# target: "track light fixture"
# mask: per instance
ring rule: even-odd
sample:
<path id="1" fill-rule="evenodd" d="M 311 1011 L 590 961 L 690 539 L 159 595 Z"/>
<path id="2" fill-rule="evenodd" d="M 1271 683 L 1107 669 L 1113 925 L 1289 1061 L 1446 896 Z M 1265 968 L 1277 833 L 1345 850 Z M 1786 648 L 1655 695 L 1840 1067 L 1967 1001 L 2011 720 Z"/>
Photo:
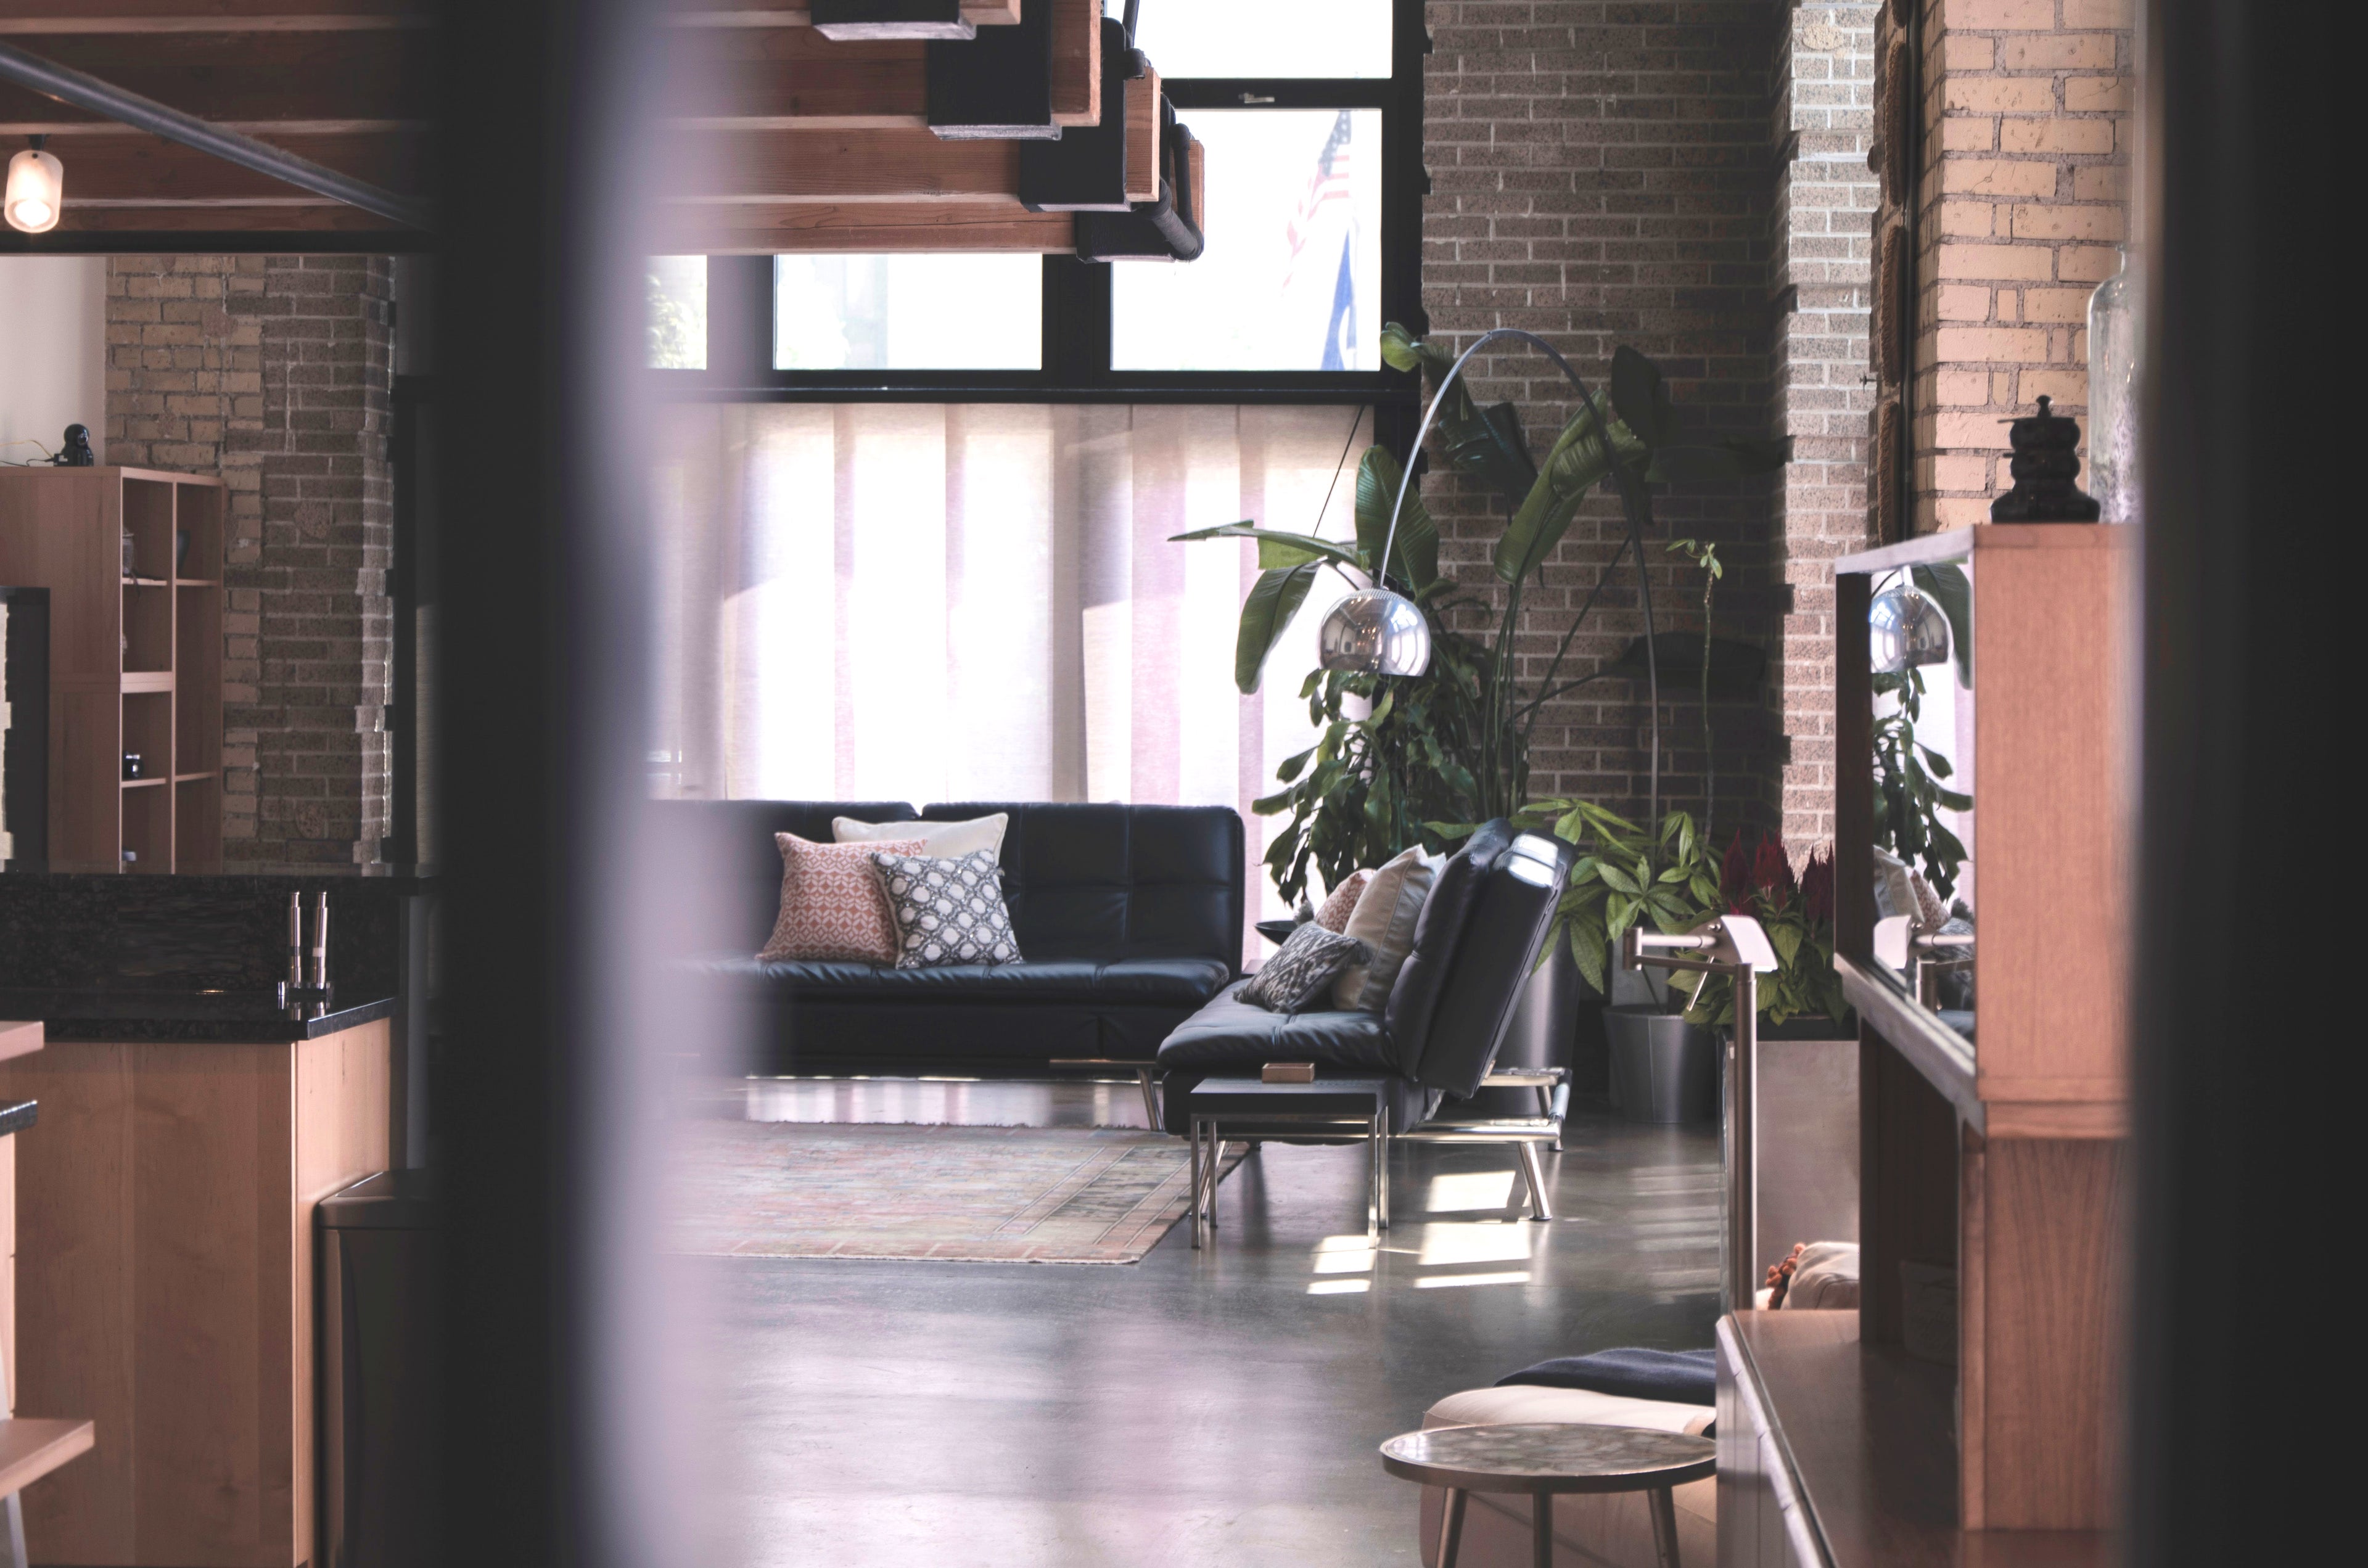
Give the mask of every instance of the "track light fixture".
<path id="1" fill-rule="evenodd" d="M 60 220 L 63 201 L 63 165 L 56 156 L 45 152 L 46 136 L 37 135 L 30 138 L 31 146 L 15 155 L 9 164 L 5 199 L 6 219 L 13 228 L 36 234 L 52 230 Z"/>

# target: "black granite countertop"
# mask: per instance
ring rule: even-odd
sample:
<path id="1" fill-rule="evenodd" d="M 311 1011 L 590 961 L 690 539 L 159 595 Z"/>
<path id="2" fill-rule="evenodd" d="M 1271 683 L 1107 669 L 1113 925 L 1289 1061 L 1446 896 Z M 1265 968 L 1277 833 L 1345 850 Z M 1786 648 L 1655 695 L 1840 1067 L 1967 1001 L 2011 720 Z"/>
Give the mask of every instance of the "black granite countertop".
<path id="1" fill-rule="evenodd" d="M 24 1131 L 33 1126 L 37 1120 L 38 1100 L 27 1100 L 22 1102 L 0 1103 L 0 1136 L 5 1136 Z"/>
<path id="2" fill-rule="evenodd" d="M 393 1016 L 395 998 L 363 991 L 333 993 L 327 1004 L 281 1006 L 271 990 L 206 991 L 0 988 L 0 1018 L 41 1020 L 50 1041 L 171 1041 L 202 1043 L 269 1043 L 314 1039 Z"/>

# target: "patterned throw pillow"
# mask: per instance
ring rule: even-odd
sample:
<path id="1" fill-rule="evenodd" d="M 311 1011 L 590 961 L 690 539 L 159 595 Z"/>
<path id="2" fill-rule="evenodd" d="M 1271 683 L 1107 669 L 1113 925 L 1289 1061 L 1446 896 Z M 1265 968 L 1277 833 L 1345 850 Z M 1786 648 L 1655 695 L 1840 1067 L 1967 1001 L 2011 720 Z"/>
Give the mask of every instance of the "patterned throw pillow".
<path id="1" fill-rule="evenodd" d="M 783 832 L 774 835 L 784 865 L 780 904 L 773 934 L 757 956 L 760 960 L 847 961 L 888 964 L 897 958 L 897 933 L 886 903 L 871 871 L 870 854 L 882 848 L 915 853 L 922 847 L 918 840 L 885 845 L 822 845 Z"/>
<path id="2" fill-rule="evenodd" d="M 1021 960 L 1002 889 L 996 854 L 983 850 L 951 859 L 913 853 L 885 852 L 876 846 L 868 846 L 873 874 L 893 915 L 899 938 L 894 962 L 898 968 L 1018 962 Z"/>
<path id="3" fill-rule="evenodd" d="M 1360 869 L 1353 872 L 1330 892 L 1323 905 L 1312 916 L 1316 924 L 1332 932 L 1342 933 L 1371 874 Z"/>
<path id="4" fill-rule="evenodd" d="M 1239 994 L 1240 999 L 1274 1012 L 1296 1013 L 1319 997 L 1326 996 L 1334 979 L 1346 965 L 1364 960 L 1366 949 L 1361 941 L 1327 930 L 1319 924 L 1311 922 L 1300 925 Z"/>
<path id="5" fill-rule="evenodd" d="M 1415 929 L 1433 883 L 1437 869 L 1419 846 L 1409 848 L 1371 874 L 1343 930 L 1367 946 L 1367 955 L 1344 968 L 1335 984 L 1335 1006 L 1343 1010 L 1383 1011 L 1397 973 L 1412 949 Z"/>

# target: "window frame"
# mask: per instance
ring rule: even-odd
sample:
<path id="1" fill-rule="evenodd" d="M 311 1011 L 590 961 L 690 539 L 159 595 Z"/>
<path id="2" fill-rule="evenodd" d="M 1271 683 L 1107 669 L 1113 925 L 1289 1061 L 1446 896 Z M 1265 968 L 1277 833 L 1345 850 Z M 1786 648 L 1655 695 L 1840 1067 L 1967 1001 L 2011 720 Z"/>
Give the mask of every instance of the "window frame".
<path id="1" fill-rule="evenodd" d="M 708 257 L 707 364 L 703 369 L 651 369 L 666 399 L 691 402 L 952 402 L 1328 403 L 1411 406 L 1417 379 L 1397 371 L 1113 370 L 1110 266 L 1153 263 L 1087 264 L 1057 254 L 1042 258 L 1042 364 L 1034 370 L 797 370 L 774 369 L 774 257 L 769 255 L 725 255 Z M 1421 216 L 1430 182 L 1422 164 L 1423 61 L 1431 49 L 1421 0 L 1392 0 L 1392 75 L 1387 78 L 1162 78 L 1162 85 L 1187 123 L 1193 109 L 1376 109 L 1382 112 L 1381 316 L 1423 333 L 1429 325 L 1421 306 Z"/>

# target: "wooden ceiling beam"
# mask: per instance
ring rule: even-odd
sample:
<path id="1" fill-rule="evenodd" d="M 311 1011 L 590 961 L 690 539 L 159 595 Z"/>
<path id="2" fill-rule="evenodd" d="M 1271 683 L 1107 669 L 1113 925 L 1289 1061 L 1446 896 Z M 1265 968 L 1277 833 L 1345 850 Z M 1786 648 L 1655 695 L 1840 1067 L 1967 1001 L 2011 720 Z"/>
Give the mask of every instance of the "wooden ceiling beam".
<path id="1" fill-rule="evenodd" d="M 64 165 L 65 217 L 91 204 L 164 203 L 236 207 L 253 203 L 340 206 L 334 199 L 313 193 L 202 152 L 141 132 L 120 130 L 109 134 L 82 134 L 51 146 Z M 424 188 L 428 147 L 425 135 L 399 132 L 346 136 L 273 135 L 270 144 L 345 175 L 400 193 L 416 194 Z"/>
<path id="2" fill-rule="evenodd" d="M 908 205 L 859 204 L 678 208 L 667 215 L 660 230 L 665 249 L 671 254 L 851 254 L 941 252 L 1062 254 L 1075 249 L 1074 221 L 1068 213 L 1032 213 L 1014 205 L 928 203 Z"/>
<path id="3" fill-rule="evenodd" d="M 242 204 L 76 201 L 70 196 L 55 233 L 199 233 L 212 235 L 374 233 L 406 233 L 402 224 L 358 208 L 309 197 L 284 202 Z"/>
<path id="4" fill-rule="evenodd" d="M 423 30 L 393 32 L 287 32 L 268 34 L 177 34 L 164 38 L 126 33 L 62 34 L 17 40 L 26 51 L 222 127 L 268 135 L 273 127 L 322 132 L 374 130 L 427 122 L 433 112 L 435 38 Z M 75 136 L 88 131 L 113 132 L 116 122 L 10 83 L 0 82 L 0 134 Z"/>
<path id="5" fill-rule="evenodd" d="M 21 37 L 51 34 L 140 34 L 363 31 L 429 28 L 436 23 L 438 9 L 428 0 L 0 0 L 0 36 Z"/>
<path id="6" fill-rule="evenodd" d="M 672 199 L 707 202 L 1018 202 L 1019 143 L 1005 142 L 947 142 L 916 130 L 867 131 L 771 133 L 679 133 L 668 139 L 665 165 L 673 173 Z"/>
<path id="7" fill-rule="evenodd" d="M 668 0 L 666 21 L 679 28 L 758 28 L 811 27 L 810 6 L 803 0 Z M 1022 0 L 962 0 L 960 16 L 975 26 L 1016 25 L 1019 21 Z"/>

